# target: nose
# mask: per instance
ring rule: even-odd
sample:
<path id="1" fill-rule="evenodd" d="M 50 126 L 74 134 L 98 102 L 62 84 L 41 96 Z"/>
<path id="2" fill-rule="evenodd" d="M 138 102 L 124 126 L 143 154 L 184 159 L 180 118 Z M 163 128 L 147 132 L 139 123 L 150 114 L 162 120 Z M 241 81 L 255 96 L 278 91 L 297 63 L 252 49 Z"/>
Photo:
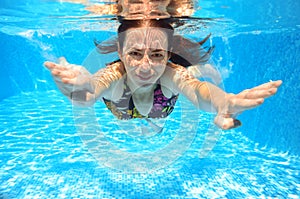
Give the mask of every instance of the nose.
<path id="1" fill-rule="evenodd" d="M 149 55 L 144 55 L 144 56 L 141 61 L 140 70 L 140 71 L 146 73 L 144 72 L 149 72 L 151 68 L 150 60 L 148 56 Z"/>

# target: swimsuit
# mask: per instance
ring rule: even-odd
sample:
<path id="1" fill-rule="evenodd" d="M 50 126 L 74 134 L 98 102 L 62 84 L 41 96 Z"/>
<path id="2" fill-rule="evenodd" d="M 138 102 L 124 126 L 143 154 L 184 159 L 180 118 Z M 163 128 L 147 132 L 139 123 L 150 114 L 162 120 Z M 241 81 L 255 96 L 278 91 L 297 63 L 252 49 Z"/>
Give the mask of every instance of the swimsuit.
<path id="1" fill-rule="evenodd" d="M 134 105 L 131 91 L 128 85 L 124 84 L 124 89 L 122 97 L 118 101 L 114 102 L 110 100 L 103 98 L 104 102 L 109 110 L 119 119 L 124 119 L 126 120 L 134 118 L 164 118 L 168 116 L 173 110 L 176 102 L 178 98 L 178 95 L 174 95 L 170 98 L 165 97 L 162 92 L 160 83 L 159 85 L 158 83 L 155 89 L 154 88 L 154 93 L 153 106 L 151 110 L 147 116 L 140 114 Z"/>

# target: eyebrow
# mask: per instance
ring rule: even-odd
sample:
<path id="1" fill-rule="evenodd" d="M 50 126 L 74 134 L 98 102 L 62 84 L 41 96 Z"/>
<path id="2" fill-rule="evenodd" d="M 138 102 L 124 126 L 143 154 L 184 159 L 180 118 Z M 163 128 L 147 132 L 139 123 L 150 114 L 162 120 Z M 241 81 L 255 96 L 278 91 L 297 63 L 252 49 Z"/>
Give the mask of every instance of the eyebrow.
<path id="1" fill-rule="evenodd" d="M 134 51 L 132 50 L 137 51 L 142 51 L 143 49 L 144 48 L 140 48 L 135 46 L 132 46 L 128 48 L 127 47 L 126 51 Z M 124 48 L 125 48 L 125 47 L 124 46 Z"/>
<path id="2" fill-rule="evenodd" d="M 156 52 L 167 51 L 163 49 L 150 48 L 149 48 L 152 52 Z M 134 47 L 129 50 L 143 51 L 146 49 L 142 48 L 138 48 Z"/>
<path id="3" fill-rule="evenodd" d="M 156 49 L 152 50 L 151 48 L 149 49 L 153 52 L 158 52 L 165 51 L 167 50 L 161 49 Z"/>

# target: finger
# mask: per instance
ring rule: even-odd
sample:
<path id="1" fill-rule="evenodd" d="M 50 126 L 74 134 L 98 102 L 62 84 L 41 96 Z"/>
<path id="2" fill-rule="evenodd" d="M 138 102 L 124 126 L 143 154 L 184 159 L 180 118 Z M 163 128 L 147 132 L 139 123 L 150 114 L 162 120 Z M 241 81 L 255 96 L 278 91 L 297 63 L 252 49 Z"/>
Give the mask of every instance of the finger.
<path id="1" fill-rule="evenodd" d="M 225 130 L 226 130 L 238 127 L 242 125 L 242 124 L 239 120 L 232 118 L 226 118 L 220 115 L 219 115 L 215 117 L 214 123 L 221 128 Z"/>
<path id="2" fill-rule="evenodd" d="M 62 70 L 58 68 L 59 69 L 55 68 L 51 70 L 51 74 L 55 76 L 61 77 L 61 74 L 65 71 L 63 70 Z"/>
<path id="3" fill-rule="evenodd" d="M 251 99 L 235 98 L 234 98 L 229 101 L 229 103 L 231 108 L 230 109 L 231 111 L 236 112 L 242 112 L 242 111 L 254 108 L 260 105 L 264 102 L 264 98 Z"/>
<path id="4" fill-rule="evenodd" d="M 53 75 L 58 76 L 62 78 L 74 78 L 78 76 L 79 72 L 80 71 L 68 70 L 53 70 L 52 73 Z"/>
<path id="5" fill-rule="evenodd" d="M 244 91 L 237 95 L 238 98 L 249 99 L 265 98 L 269 97 L 273 95 L 277 92 L 277 88 L 268 88 L 270 89 L 253 90 L 248 90 Z"/>
<path id="6" fill-rule="evenodd" d="M 260 90 L 274 88 L 278 88 L 282 83 L 282 81 L 280 80 L 276 80 L 278 81 L 271 81 L 267 83 L 262 84 L 251 89 L 252 90 Z"/>
<path id="7" fill-rule="evenodd" d="M 45 63 L 44 61 L 44 66 L 45 66 L 49 69 L 55 68 L 56 66 L 56 64 L 52 62 L 46 61 Z"/>
<path id="8" fill-rule="evenodd" d="M 78 82 L 77 78 L 63 78 L 61 79 L 63 83 L 73 85 L 77 85 L 78 83 Z"/>
<path id="9" fill-rule="evenodd" d="M 67 68 L 61 65 L 51 62 L 45 62 L 44 64 L 48 69 L 52 71 L 55 70 L 67 70 Z"/>

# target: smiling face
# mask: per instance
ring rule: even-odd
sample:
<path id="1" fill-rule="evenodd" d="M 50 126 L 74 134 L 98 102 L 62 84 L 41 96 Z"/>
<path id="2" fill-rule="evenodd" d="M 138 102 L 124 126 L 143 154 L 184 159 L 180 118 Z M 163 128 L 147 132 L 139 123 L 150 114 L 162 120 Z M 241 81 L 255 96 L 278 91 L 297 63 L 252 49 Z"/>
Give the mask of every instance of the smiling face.
<path id="1" fill-rule="evenodd" d="M 137 86 L 144 86 L 154 84 L 162 75 L 165 70 L 168 59 L 168 44 L 167 35 L 162 29 L 158 28 L 147 27 L 147 28 L 133 28 L 126 31 L 125 39 L 123 44 L 123 48 L 119 50 L 120 57 L 124 64 L 127 74 L 128 80 Z"/>

